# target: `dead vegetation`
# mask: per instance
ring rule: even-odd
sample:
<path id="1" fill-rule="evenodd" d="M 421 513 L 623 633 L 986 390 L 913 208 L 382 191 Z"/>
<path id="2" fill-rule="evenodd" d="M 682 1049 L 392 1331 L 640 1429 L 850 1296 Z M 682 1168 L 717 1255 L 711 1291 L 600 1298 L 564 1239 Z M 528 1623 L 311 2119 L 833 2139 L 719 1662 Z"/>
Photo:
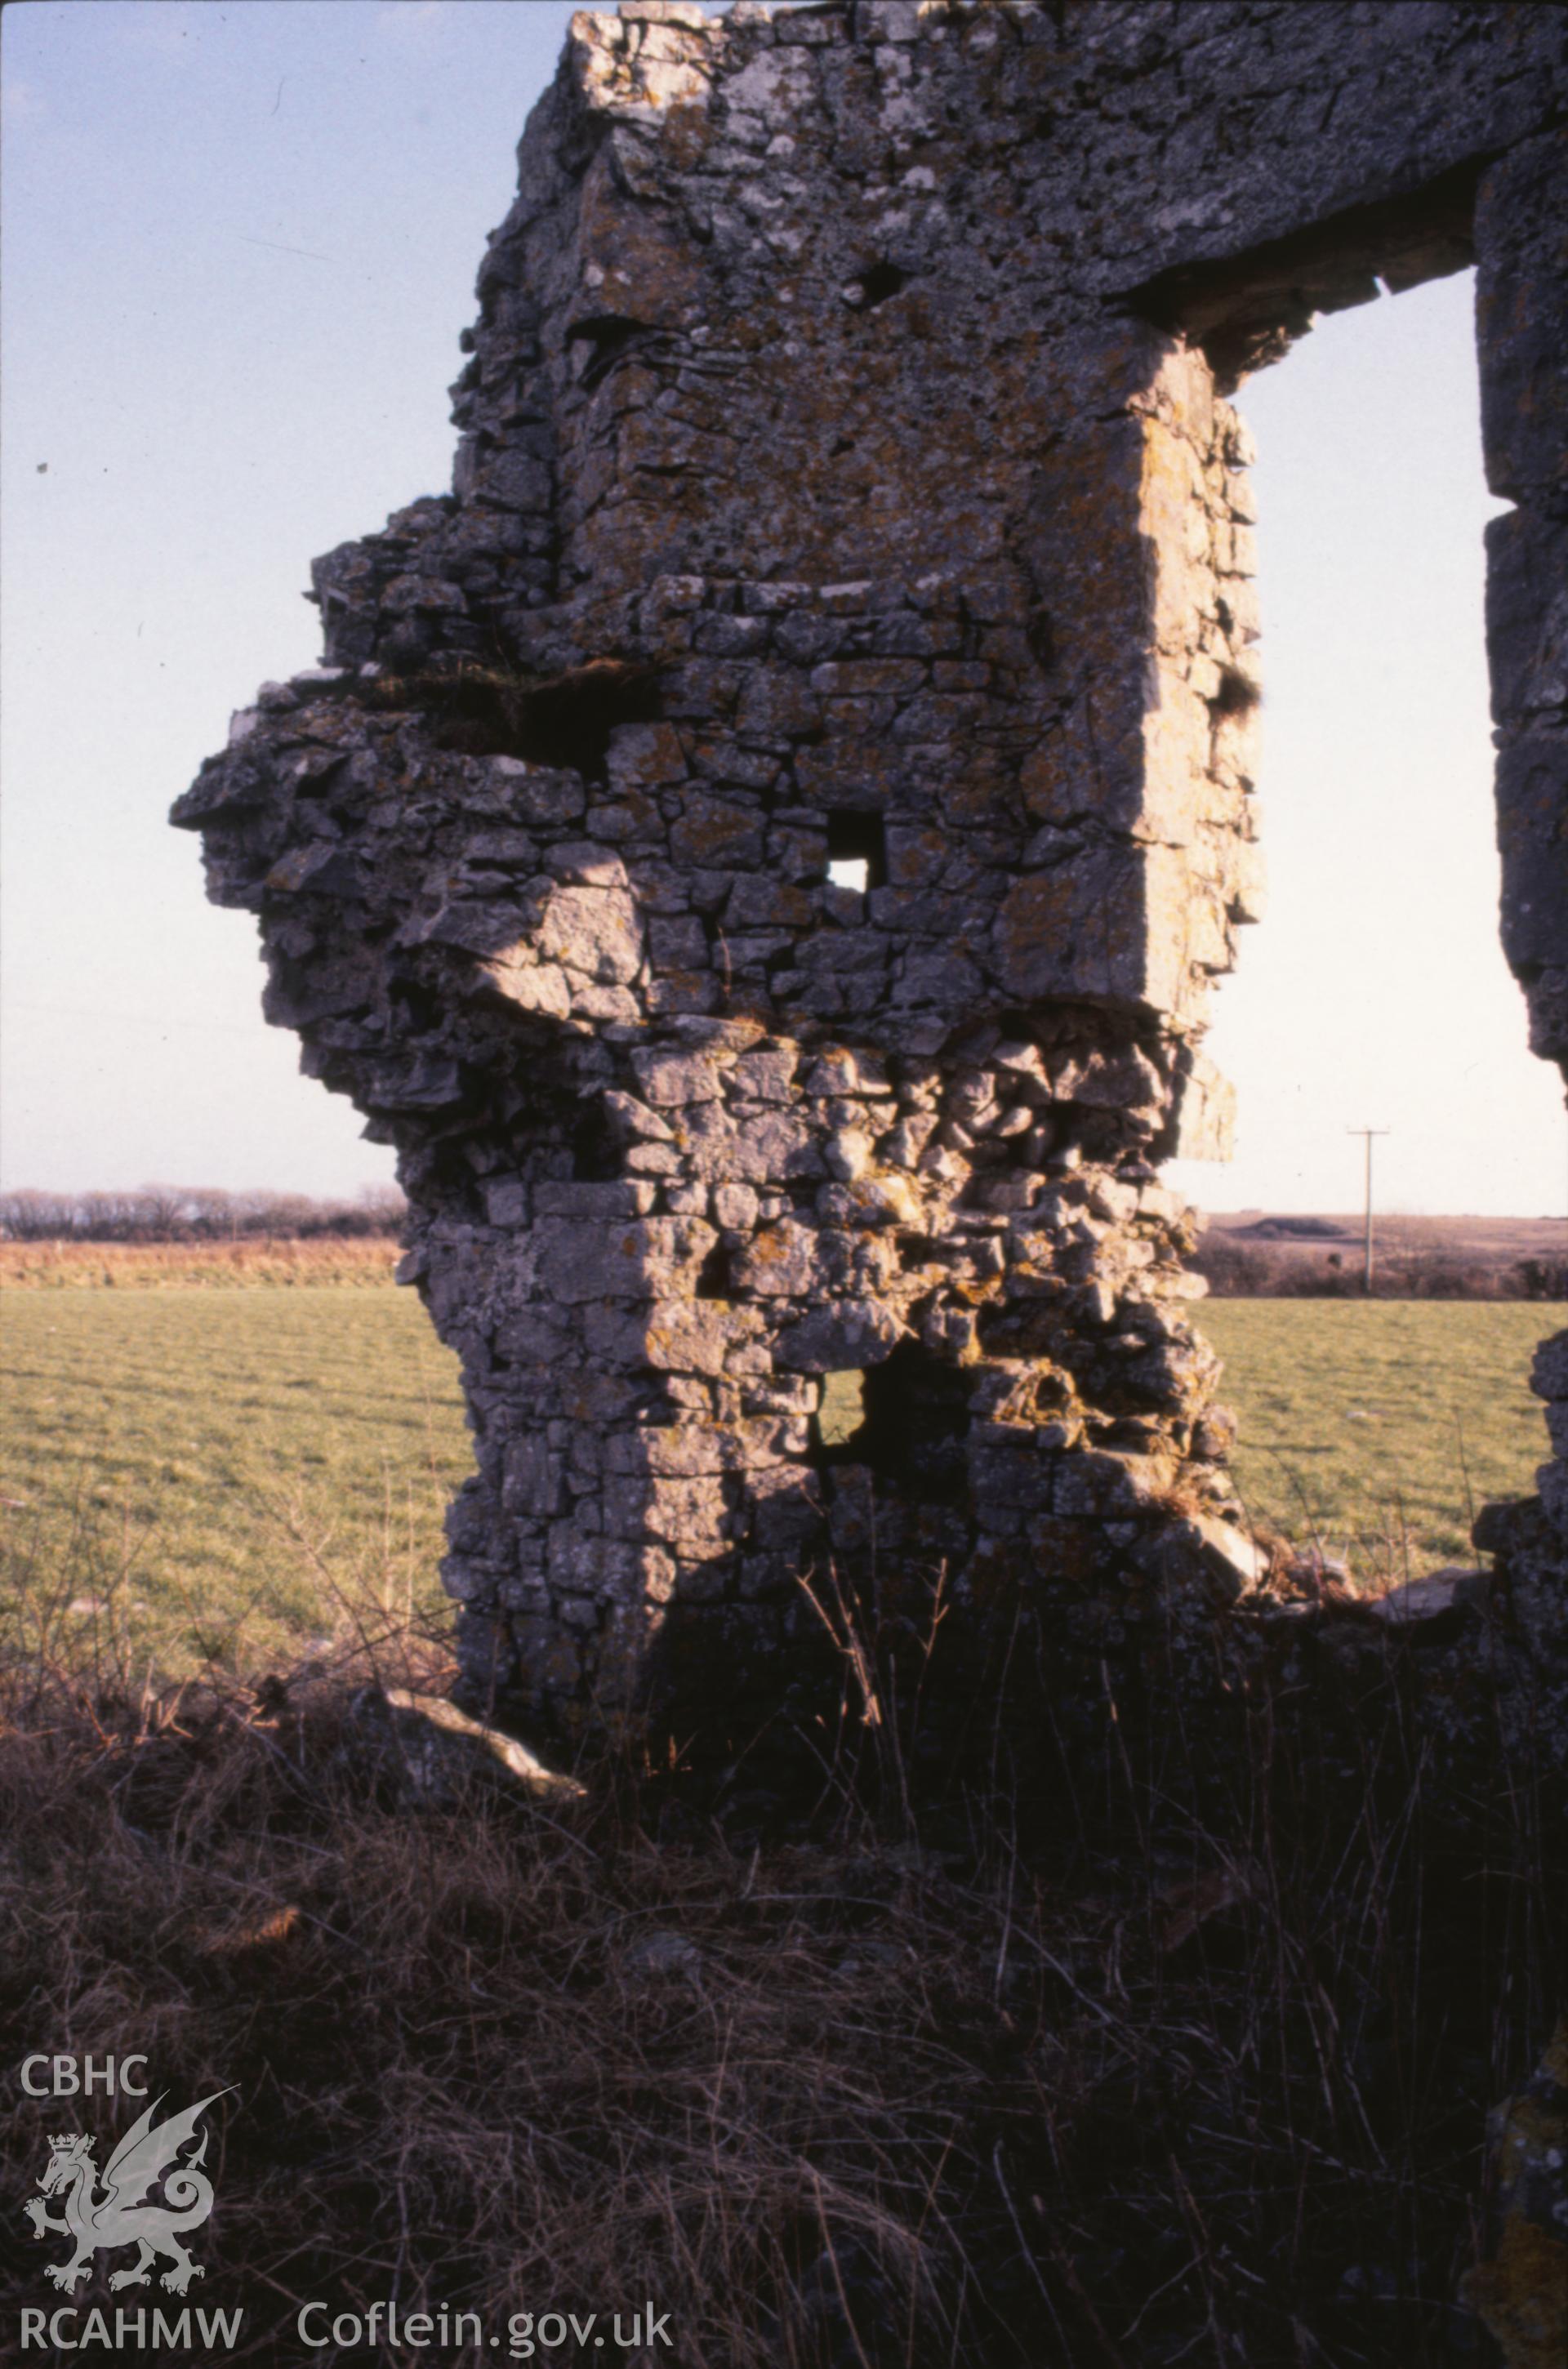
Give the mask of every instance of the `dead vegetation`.
<path id="1" fill-rule="evenodd" d="M 1385 1299 L 1561 1300 L 1568 1296 L 1568 1229 L 1563 1220 L 1390 1215 L 1377 1219 L 1372 1297 Z M 1268 1216 L 1246 1212 L 1208 1215 L 1192 1264 L 1219 1298 L 1366 1298 L 1361 1219 L 1353 1217 Z"/>
<path id="2" fill-rule="evenodd" d="M 303 1676 L 155 1694 L 100 1666 L 94 1685 L 17 1655 L 3 1675 L 0 2013 L 17 2052 L 149 2053 L 156 2086 L 183 2100 L 227 2086 L 204 2299 L 246 2305 L 245 2359 L 295 2360 L 299 2303 L 476 2310 L 488 2328 L 522 2310 L 667 2311 L 681 2369 L 1217 2363 L 1417 2369 L 1490 2357 L 1457 2295 L 1481 2242 L 1485 2119 L 1550 2028 L 1562 1903 L 1534 1794 L 1514 1780 L 1457 1817 L 1396 1730 L 1338 1767 L 1296 1748 L 1284 1704 L 1255 1704 L 1232 1800 L 1201 1821 L 1119 1745 L 1053 1799 L 1017 1771 L 911 1810 L 889 1732 L 854 1722 L 807 1757 L 816 1781 L 765 1799 L 750 1771 L 705 1786 L 624 1761 L 590 1769 L 581 1802 L 522 1791 L 481 1754 L 430 1775 L 381 1689 L 437 1690 L 444 1675 L 434 1642 L 383 1631 Z M 63 2109 L 7 2090 L 3 2110 L 7 2194 L 27 2195 Z M 11 2246 L 5 2315 L 43 2297 L 40 2249 Z M 81 2110 L 102 2140 L 119 2122 L 98 2099 Z"/>
<path id="3" fill-rule="evenodd" d="M 120 1242 L 59 1240 L 0 1241 L 0 1288 L 195 1287 L 205 1288 L 341 1284 L 378 1286 L 391 1283 L 402 1246 L 394 1235 L 373 1234 L 361 1237 L 258 1237 L 230 1241 Z"/>

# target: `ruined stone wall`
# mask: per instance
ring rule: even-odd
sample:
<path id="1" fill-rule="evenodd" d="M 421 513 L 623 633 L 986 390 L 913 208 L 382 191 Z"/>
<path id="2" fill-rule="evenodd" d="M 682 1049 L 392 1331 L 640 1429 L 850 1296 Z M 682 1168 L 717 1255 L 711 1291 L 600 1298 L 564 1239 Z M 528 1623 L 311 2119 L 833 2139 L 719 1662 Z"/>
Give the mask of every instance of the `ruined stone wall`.
<path id="1" fill-rule="evenodd" d="M 258 913 L 269 960 L 268 1017 L 301 1033 L 305 1065 L 395 1144 L 412 1212 L 406 1269 L 463 1363 L 478 1464 L 449 1522 L 468 1689 L 564 1730 L 649 1703 L 699 1726 L 780 1699 L 804 1659 L 841 1585 L 883 1636 L 1057 1640 L 1090 1656 L 1123 1653 L 1262 1577 L 1227 1479 L 1213 1360 L 1185 1318 L 1186 1224 L 1159 1162 L 1223 1138 L 1228 1093 L 1200 1052 L 1210 982 L 1261 906 L 1253 787 L 1258 683 L 1246 437 L 1224 393 L 1325 310 L 1479 258 L 1488 469 L 1518 508 L 1492 530 L 1505 938 L 1548 1057 L 1568 1056 L 1563 669 L 1564 18 L 1552 6 L 859 0 L 711 18 L 677 0 L 629 0 L 617 17 L 583 14 L 520 146 L 520 198 L 488 247 L 457 404 L 455 485 L 316 564 L 326 665 L 262 693 L 175 812 L 204 834 L 212 895 Z M 830 1448 L 818 1424 L 826 1376 L 864 1376 L 863 1427 Z M 864 894 L 829 877 L 836 857 L 866 864 Z M 1560 1466 L 1546 1504 L 1568 1524 Z"/>

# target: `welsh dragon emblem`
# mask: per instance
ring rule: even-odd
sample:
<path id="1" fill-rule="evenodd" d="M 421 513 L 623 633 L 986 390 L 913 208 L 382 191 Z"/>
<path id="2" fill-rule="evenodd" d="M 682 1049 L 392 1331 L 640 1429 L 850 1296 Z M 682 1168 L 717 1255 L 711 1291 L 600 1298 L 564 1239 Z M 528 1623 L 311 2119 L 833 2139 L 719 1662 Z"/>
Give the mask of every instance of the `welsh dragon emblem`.
<path id="1" fill-rule="evenodd" d="M 200 2115 L 225 2091 L 219 2091 L 159 2124 L 153 2122 L 163 2099 L 155 2100 L 119 2143 L 101 2174 L 93 2159 L 94 2138 L 81 2133 L 52 2136 L 50 2158 L 39 2183 L 40 2193 L 23 2206 L 39 2239 L 52 2232 L 73 2238 L 76 2249 L 69 2262 L 48 2265 L 45 2275 L 68 2293 L 91 2272 L 95 2253 L 136 2245 L 137 2261 L 109 2277 L 111 2290 L 149 2283 L 151 2266 L 160 2255 L 171 2262 L 160 2283 L 176 2294 L 185 2294 L 191 2279 L 204 2275 L 179 2240 L 208 2219 L 214 2200 L 212 2183 L 201 2170 L 210 2134 L 204 2130 L 195 2153 L 181 2164 L 178 2152 L 193 2139 Z M 63 2217 L 51 2217 L 41 2199 L 63 2192 Z M 162 2198 L 151 2201 L 161 2179 Z"/>

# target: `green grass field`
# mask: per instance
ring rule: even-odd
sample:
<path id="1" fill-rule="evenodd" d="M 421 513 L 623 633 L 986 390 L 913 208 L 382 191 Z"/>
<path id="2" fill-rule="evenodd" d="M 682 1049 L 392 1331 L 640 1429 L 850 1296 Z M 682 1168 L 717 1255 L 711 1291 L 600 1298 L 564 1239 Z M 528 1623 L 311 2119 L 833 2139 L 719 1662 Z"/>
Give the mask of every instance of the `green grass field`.
<path id="1" fill-rule="evenodd" d="M 6 1291 L 0 1308 L 5 1397 L 0 1424 L 0 1488 L 6 1543 L 0 1620 L 36 1651 L 141 1655 L 175 1667 L 205 1656 L 246 1671 L 406 1614 L 440 1610 L 441 1512 L 470 1464 L 453 1360 L 436 1340 L 412 1293 L 341 1285 L 271 1289 Z M 1540 1409 L 1524 1384 L 1531 1345 L 1562 1321 L 1561 1310 L 1518 1304 L 1224 1301 L 1202 1310 L 1204 1327 L 1227 1363 L 1222 1396 L 1242 1418 L 1238 1478 L 1250 1505 L 1295 1536 L 1349 1555 L 1358 1575 L 1393 1574 L 1466 1555 L 1471 1504 L 1528 1490 L 1546 1447 Z"/>
<path id="2" fill-rule="evenodd" d="M 438 1342 L 413 1293 L 338 1284 L 280 1289 L 10 1291 L 0 1303 L 5 1403 L 0 1424 L 0 1489 L 9 1551 L 0 1618 L 52 1622 L 57 1646 L 137 1644 L 175 1665 L 205 1656 L 248 1671 L 326 1639 L 444 1602 L 436 1574 L 443 1506 L 472 1465 L 452 1357 Z"/>
<path id="3" fill-rule="evenodd" d="M 1532 1494 L 1535 1470 L 1548 1453 L 1542 1406 L 1527 1387 L 1531 1350 L 1565 1321 L 1562 1306 L 1515 1302 L 1233 1300 L 1204 1302 L 1196 1311 L 1202 1331 L 1226 1362 L 1220 1397 L 1242 1420 L 1236 1476 L 1248 1505 L 1295 1538 L 1348 1556 L 1356 1574 L 1405 1576 L 1406 1570 L 1473 1556 L 1468 1537 L 1472 1512 L 1488 1498 Z"/>

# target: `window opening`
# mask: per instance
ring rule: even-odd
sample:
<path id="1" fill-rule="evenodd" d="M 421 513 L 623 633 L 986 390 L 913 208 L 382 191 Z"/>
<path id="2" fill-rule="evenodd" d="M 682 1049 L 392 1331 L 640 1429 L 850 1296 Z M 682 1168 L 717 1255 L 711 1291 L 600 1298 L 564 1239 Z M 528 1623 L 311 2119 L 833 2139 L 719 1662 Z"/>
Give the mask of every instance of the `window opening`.
<path id="1" fill-rule="evenodd" d="M 882 816 L 857 811 L 839 810 L 828 814 L 829 883 L 864 897 L 873 889 L 887 884 L 886 826 Z"/>

